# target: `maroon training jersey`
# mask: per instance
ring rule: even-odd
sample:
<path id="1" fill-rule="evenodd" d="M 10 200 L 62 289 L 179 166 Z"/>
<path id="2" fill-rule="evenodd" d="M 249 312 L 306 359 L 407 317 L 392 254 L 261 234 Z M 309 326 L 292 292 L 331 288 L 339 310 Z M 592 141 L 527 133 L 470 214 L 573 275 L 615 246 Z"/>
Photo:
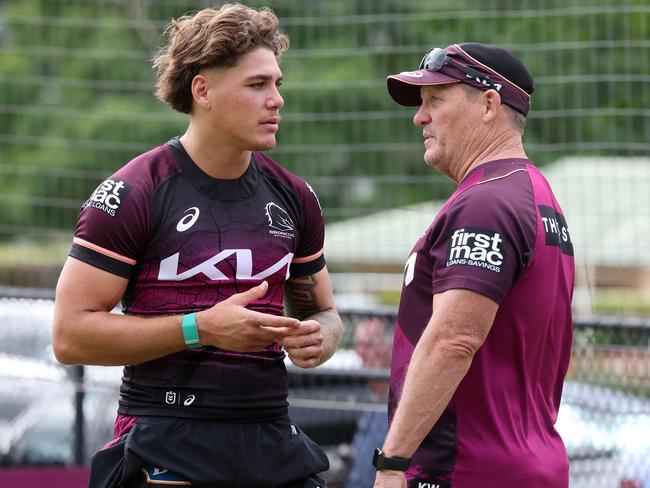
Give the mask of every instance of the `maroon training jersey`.
<path id="1" fill-rule="evenodd" d="M 122 304 L 124 313 L 142 316 L 184 314 L 202 310 L 268 280 L 269 290 L 265 297 L 249 305 L 253 310 L 282 316 L 285 280 L 290 276 L 306 276 L 319 271 L 325 264 L 323 255 L 324 225 L 317 197 L 309 185 L 261 153 L 254 153 L 247 171 L 239 179 L 219 180 L 208 176 L 193 161 L 176 138 L 134 159 L 101 184 L 84 204 L 77 225 L 71 256 L 129 280 Z M 125 366 L 118 412 L 129 415 L 157 415 L 234 420 L 261 420 L 286 414 L 288 385 L 283 350 L 276 344 L 259 353 L 235 353 L 209 347 L 187 350 L 145 363 Z"/>
<path id="2" fill-rule="evenodd" d="M 572 343 L 571 305 L 574 275 L 573 248 L 564 216 L 545 178 L 529 160 L 508 158 L 483 164 L 469 173 L 415 245 L 407 261 L 394 341 L 389 412 L 391 420 L 400 399 L 405 375 L 414 349 L 432 314 L 432 295 L 451 289 L 470 289 L 491 298 L 500 304 L 492 329 L 441 417 L 417 450 L 407 474 L 411 486 L 452 487 L 560 487 L 568 485 L 568 460 L 562 440 L 554 428 Z"/>

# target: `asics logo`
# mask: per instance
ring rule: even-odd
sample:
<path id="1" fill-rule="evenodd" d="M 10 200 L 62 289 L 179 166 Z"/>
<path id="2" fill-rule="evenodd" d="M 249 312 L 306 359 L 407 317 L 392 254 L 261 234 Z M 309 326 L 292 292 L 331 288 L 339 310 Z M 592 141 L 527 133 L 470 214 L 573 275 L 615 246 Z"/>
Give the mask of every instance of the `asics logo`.
<path id="1" fill-rule="evenodd" d="M 183 405 L 186 406 L 190 406 L 194 402 L 196 397 L 192 394 L 193 395 L 190 395 L 184 400 Z"/>
<path id="2" fill-rule="evenodd" d="M 191 212 L 185 215 L 177 224 L 176 229 L 179 232 L 183 232 L 187 230 L 192 227 L 197 220 L 199 216 L 200 212 L 197 207 L 191 207 L 184 212 Z"/>

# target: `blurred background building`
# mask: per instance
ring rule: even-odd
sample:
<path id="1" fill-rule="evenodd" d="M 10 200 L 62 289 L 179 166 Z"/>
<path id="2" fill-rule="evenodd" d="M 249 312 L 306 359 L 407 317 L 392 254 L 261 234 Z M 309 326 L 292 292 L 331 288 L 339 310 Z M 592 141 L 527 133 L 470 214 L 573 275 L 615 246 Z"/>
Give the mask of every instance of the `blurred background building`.
<path id="1" fill-rule="evenodd" d="M 317 372 L 292 371 L 294 414 L 331 453 L 333 487 L 340 483 L 350 462 L 348 447 L 360 413 L 385 408 L 358 395 L 372 380 L 386 375 L 386 368 L 366 368 L 354 350 L 354 324 L 370 316 L 392 317 L 399 297 L 404 262 L 411 247 L 453 188 L 451 183 L 423 163 L 420 131 L 411 124 L 414 110 L 396 105 L 385 92 L 385 75 L 415 67 L 428 48 L 466 41 L 496 43 L 513 51 L 527 64 L 537 83 L 525 137 L 527 153 L 549 178 L 565 210 L 575 246 L 578 270 L 574 304 L 576 323 L 574 355 L 560 425 L 571 438 L 572 486 L 619 487 L 624 479 L 650 488 L 650 64 L 650 2 L 644 0 L 286 0 L 252 1 L 251 6 L 271 5 L 291 39 L 291 49 L 282 57 L 284 106 L 278 146 L 270 155 L 306 179 L 319 195 L 326 221 L 326 256 L 339 306 L 348 325 L 342 352 Z M 155 100 L 150 59 L 162 43 L 161 33 L 170 18 L 221 2 L 166 0 L 4 0 L 0 2 L 0 322 L 0 466 L 85 465 L 90 453 L 109 438 L 120 368 L 64 368 L 54 363 L 49 347 L 51 300 L 57 276 L 69 249 L 79 207 L 101 181 L 134 156 L 183 132 L 188 120 Z M 6 477 L 19 474 L 0 469 L 0 486 L 12 486 Z M 646 439 L 645 444 L 632 442 L 631 431 Z"/>

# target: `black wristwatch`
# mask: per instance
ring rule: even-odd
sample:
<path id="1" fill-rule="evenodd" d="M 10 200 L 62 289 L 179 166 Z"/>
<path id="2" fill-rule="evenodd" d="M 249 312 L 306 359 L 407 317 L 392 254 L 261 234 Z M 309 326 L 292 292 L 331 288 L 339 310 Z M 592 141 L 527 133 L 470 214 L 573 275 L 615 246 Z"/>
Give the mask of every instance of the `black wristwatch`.
<path id="1" fill-rule="evenodd" d="M 380 448 L 375 448 L 373 459 L 373 466 L 378 470 L 386 470 L 405 471 L 409 468 L 410 464 L 410 458 L 390 457 L 386 456 Z"/>

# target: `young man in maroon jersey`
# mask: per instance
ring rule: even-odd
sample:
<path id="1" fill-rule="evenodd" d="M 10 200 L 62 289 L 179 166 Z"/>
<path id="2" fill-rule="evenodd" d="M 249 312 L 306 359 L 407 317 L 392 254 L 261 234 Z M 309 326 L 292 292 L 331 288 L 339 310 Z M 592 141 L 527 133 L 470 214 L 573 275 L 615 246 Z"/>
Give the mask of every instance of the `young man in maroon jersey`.
<path id="1" fill-rule="evenodd" d="M 522 63 L 511 53 L 494 45 L 467 43 L 429 50 L 418 69 L 387 77 L 389 95 L 399 104 L 419 107 L 413 121 L 423 132 L 426 162 L 459 185 L 412 250 L 406 264 L 393 348 L 389 407 L 390 429 L 382 448 L 377 448 L 373 461 L 377 471 L 375 488 L 455 488 L 566 487 L 568 483 L 568 461 L 564 445 L 554 427 L 571 350 L 572 334 L 571 304 L 574 274 L 573 248 L 564 215 L 546 180 L 524 153 L 522 137 L 534 81 Z"/>
<path id="2" fill-rule="evenodd" d="M 81 210 L 70 255 L 63 268 L 57 288 L 52 341 L 57 358 L 65 364 L 125 365 L 114 440 L 92 458 L 90 487 L 137 487 L 161 484 L 221 487 L 308 487 L 323 486 L 316 474 L 328 468 L 327 457 L 288 419 L 286 356 L 298 367 L 313 368 L 331 357 L 340 340 L 342 325 L 333 302 L 330 281 L 323 254 L 324 226 L 319 202 L 311 187 L 261 152 L 275 147 L 283 99 L 278 90 L 283 77 L 277 59 L 288 47 L 288 38 L 278 30 L 278 20 L 269 9 L 256 10 L 237 4 L 201 11 L 170 22 L 167 44 L 153 60 L 158 79 L 156 95 L 174 109 L 190 116 L 186 133 L 133 159 L 98 187 Z M 121 300 L 124 316 L 110 313 Z"/>

